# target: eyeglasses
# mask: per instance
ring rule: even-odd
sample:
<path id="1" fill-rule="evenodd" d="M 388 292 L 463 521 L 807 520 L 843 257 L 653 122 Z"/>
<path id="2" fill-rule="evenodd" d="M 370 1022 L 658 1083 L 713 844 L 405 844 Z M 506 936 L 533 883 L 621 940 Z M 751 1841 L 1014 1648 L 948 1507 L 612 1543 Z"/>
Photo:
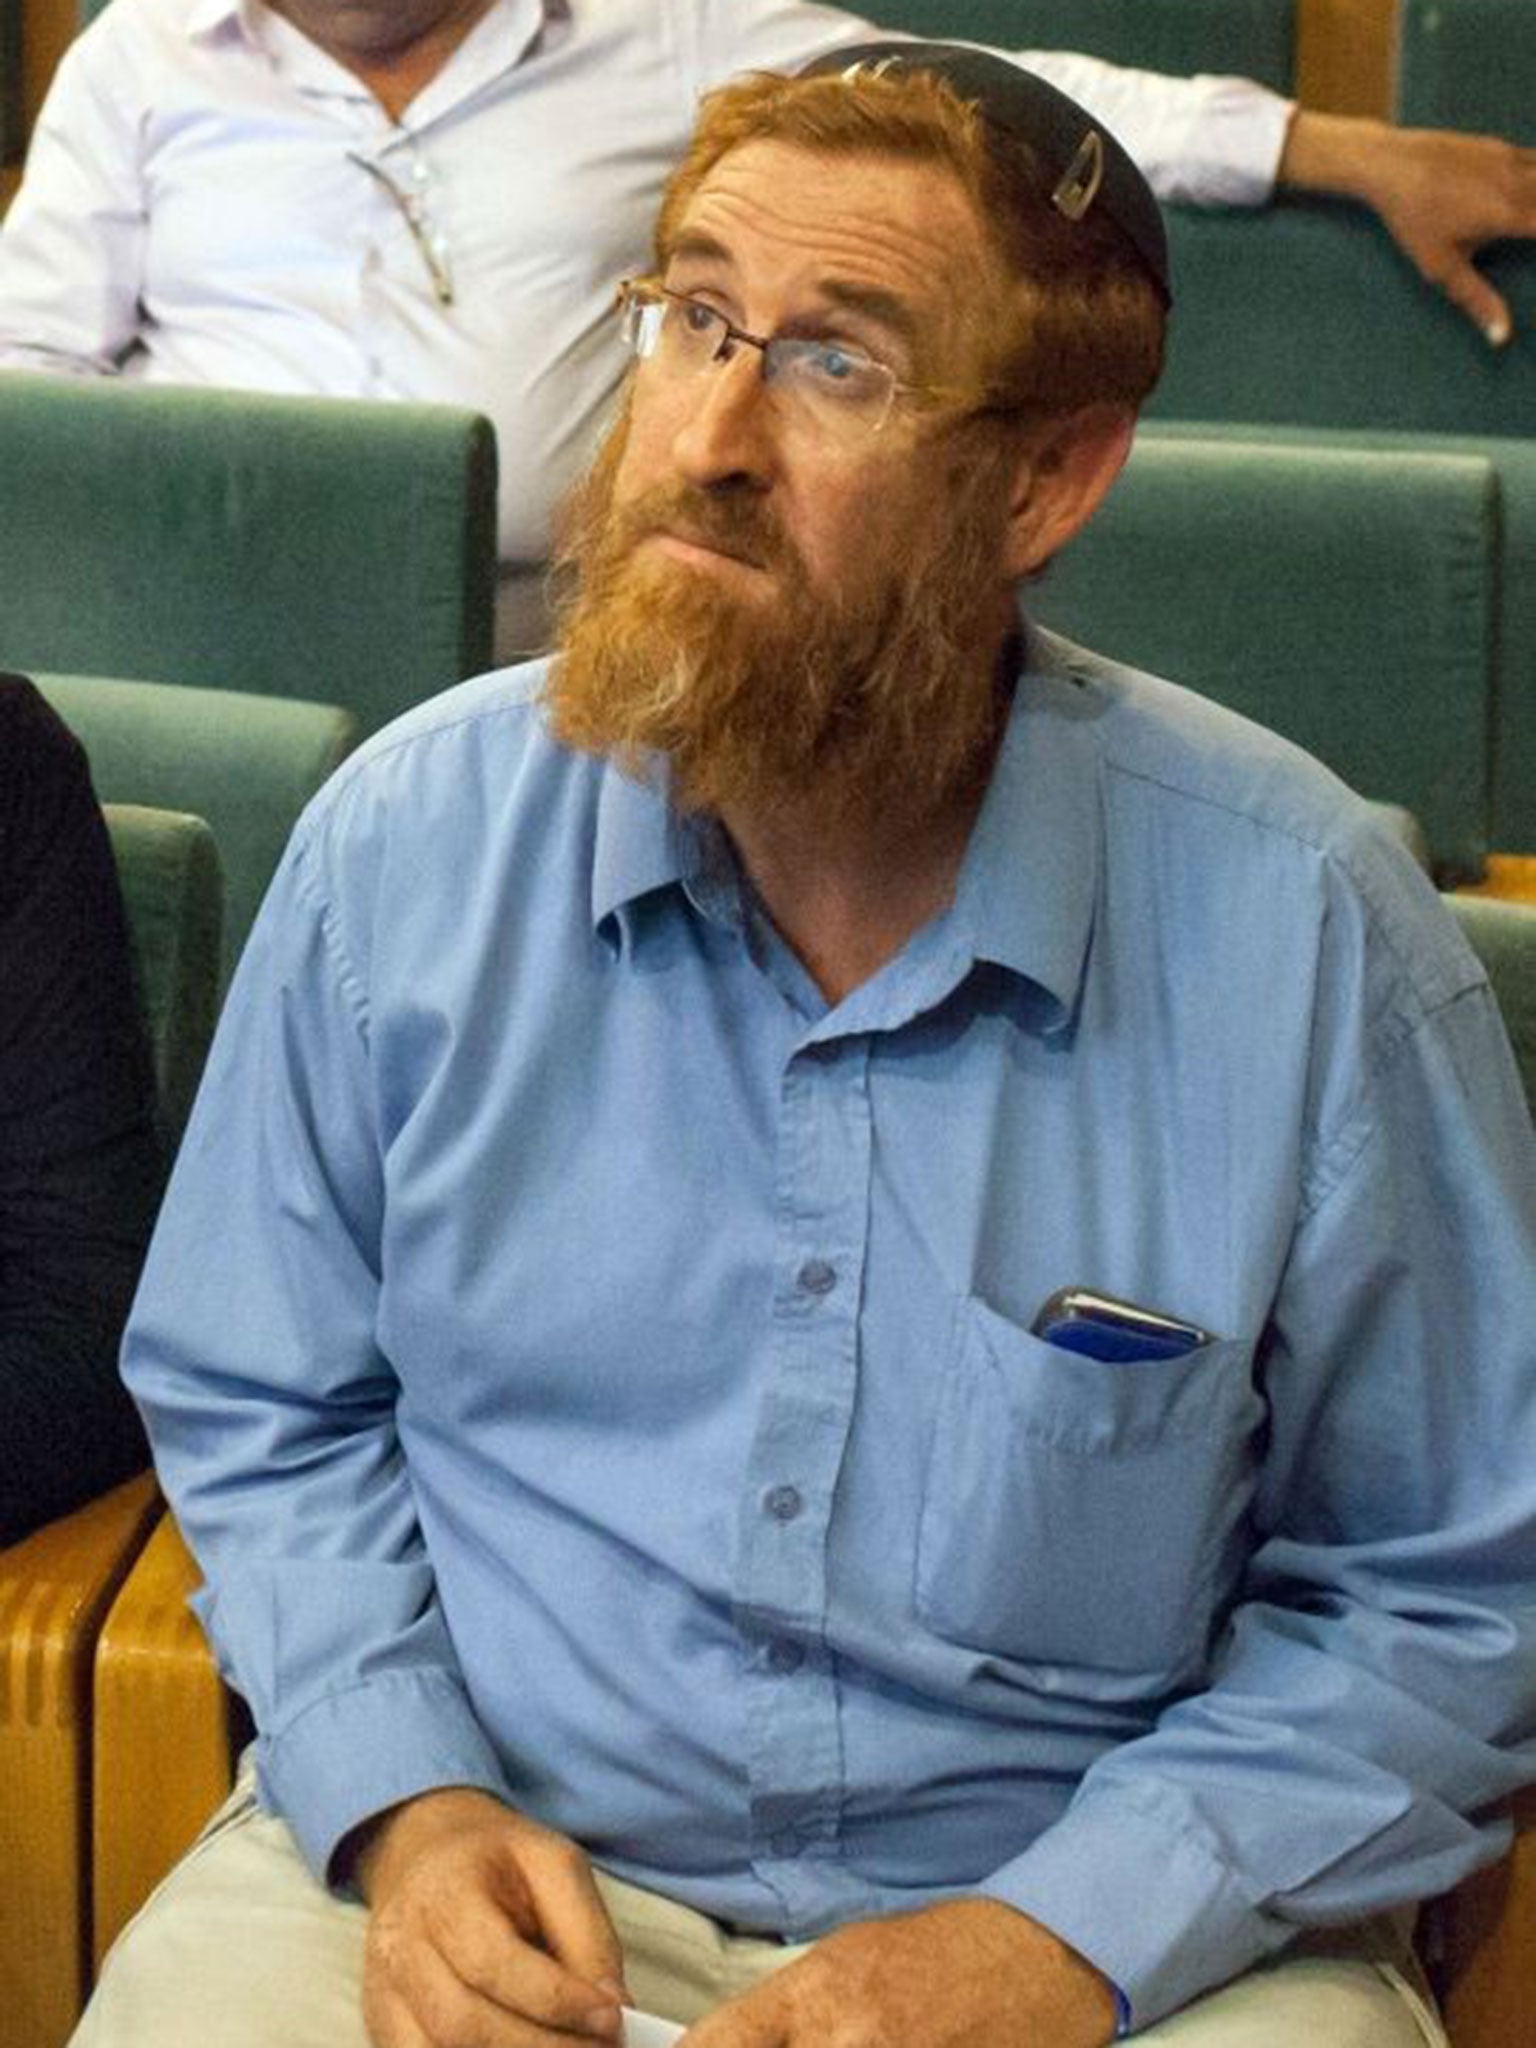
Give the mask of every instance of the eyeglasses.
<path id="1" fill-rule="evenodd" d="M 406 135 L 409 152 L 408 182 L 402 184 L 384 163 L 354 151 L 347 154 L 382 187 L 399 209 L 430 277 L 435 298 L 443 307 L 454 304 L 454 291 L 447 241 L 430 208 L 433 176 L 430 164 L 419 151 L 413 137 Z"/>
<path id="2" fill-rule="evenodd" d="M 758 337 L 739 327 L 715 306 L 650 280 L 623 282 L 616 297 L 624 341 L 634 356 L 665 376 L 683 378 L 730 359 L 741 343 L 760 351 L 763 379 L 795 418 L 824 432 L 857 440 L 881 430 L 898 395 L 928 402 L 964 394 L 901 382 L 888 366 L 848 343 L 795 336 Z"/>

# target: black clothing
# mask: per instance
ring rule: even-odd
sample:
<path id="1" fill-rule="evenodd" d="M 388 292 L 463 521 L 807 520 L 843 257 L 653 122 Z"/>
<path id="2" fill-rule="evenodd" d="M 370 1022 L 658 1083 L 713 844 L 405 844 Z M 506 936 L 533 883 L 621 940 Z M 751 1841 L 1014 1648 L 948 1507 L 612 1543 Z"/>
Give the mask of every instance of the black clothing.
<path id="1" fill-rule="evenodd" d="M 152 1069 L 133 983 L 128 936 L 111 848 L 82 748 L 29 682 L 0 674 L 0 1543 L 8 1543 L 145 1466 L 149 1456 L 136 1412 L 117 1374 L 117 1349 L 162 1185 Z"/>

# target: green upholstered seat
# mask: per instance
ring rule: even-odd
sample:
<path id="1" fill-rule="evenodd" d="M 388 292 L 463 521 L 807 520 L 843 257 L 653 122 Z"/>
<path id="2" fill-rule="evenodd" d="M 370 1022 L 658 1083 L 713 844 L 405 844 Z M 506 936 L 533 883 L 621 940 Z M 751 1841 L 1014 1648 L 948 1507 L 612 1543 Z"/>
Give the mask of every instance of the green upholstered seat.
<path id="1" fill-rule="evenodd" d="M 86 747 L 98 799 L 192 812 L 211 826 L 225 877 L 224 971 L 231 970 L 298 813 L 356 740 L 356 719 L 336 706 L 147 682 L 33 672 L 33 680 Z"/>
<path id="2" fill-rule="evenodd" d="M 1398 11 L 1397 118 L 1405 124 L 1460 128 L 1499 134 L 1529 145 L 1536 145 L 1536 10 L 1529 0 L 1403 0 Z"/>
<path id="3" fill-rule="evenodd" d="M 1448 899 L 1464 931 L 1485 966 L 1505 1020 L 1532 1113 L 1536 1116 L 1536 904 L 1457 894 Z"/>
<path id="4" fill-rule="evenodd" d="M 210 827 L 198 817 L 149 807 L 108 803 L 103 805 L 128 919 L 140 999 L 152 1050 L 162 1126 L 171 1145 L 178 1141 L 200 1076 L 217 1013 L 222 912 L 222 885 L 218 855 Z"/>
<path id="5" fill-rule="evenodd" d="M 368 731 L 409 705 L 491 664 L 496 571 L 494 434 L 485 418 L 459 409 L 141 386 L 120 380 L 75 380 L 13 374 L 0 379 L 0 466 L 9 514 L 0 524 L 0 664 L 14 669 L 117 675 L 343 703 Z"/>
<path id="6" fill-rule="evenodd" d="M 1209 71 L 1246 75 L 1286 91 L 1293 76 L 1295 0 L 883 0 L 856 10 L 886 25 L 933 37 L 985 41 L 1002 46 L 1082 51 L 1126 64 L 1177 73 Z"/>
<path id="7" fill-rule="evenodd" d="M 1508 852 L 1536 851 L 1536 437 L 1416 434 L 1375 429 L 1332 430 L 1191 420 L 1145 422 L 1140 439 L 1261 439 L 1276 446 L 1379 450 L 1476 456 L 1491 462 L 1499 480 L 1501 513 L 1494 641 L 1495 671 L 1492 735 L 1490 845 Z"/>
<path id="8" fill-rule="evenodd" d="M 1149 408 L 1153 416 L 1487 435 L 1528 435 L 1536 422 L 1536 352 L 1527 338 L 1536 330 L 1536 244 L 1500 244 L 1484 262 L 1509 299 L 1522 343 L 1497 352 L 1412 267 L 1369 214 L 1346 203 L 1280 203 L 1255 214 L 1168 208 L 1174 304 L 1166 372 Z"/>
<path id="9" fill-rule="evenodd" d="M 1498 499 L 1493 468 L 1477 457 L 1298 448 L 1240 441 L 1152 438 L 1142 442 L 1095 520 L 1025 597 L 1031 616 L 1101 651 L 1193 686 L 1284 733 L 1319 756 L 1369 798 L 1405 805 L 1424 827 L 1436 873 L 1460 879 L 1477 874 L 1488 848 L 1491 661 Z"/>

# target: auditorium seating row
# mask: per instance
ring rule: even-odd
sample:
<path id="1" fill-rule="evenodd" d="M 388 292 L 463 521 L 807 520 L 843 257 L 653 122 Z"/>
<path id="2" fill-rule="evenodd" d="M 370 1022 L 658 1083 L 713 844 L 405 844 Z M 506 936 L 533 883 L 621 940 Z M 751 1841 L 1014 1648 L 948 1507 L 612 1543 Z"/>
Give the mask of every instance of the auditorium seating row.
<path id="1" fill-rule="evenodd" d="M 107 797 L 155 741 L 143 697 L 113 697 L 123 678 L 341 706 L 341 724 L 295 709 L 293 743 L 327 760 L 423 696 L 489 664 L 495 584 L 495 456 L 487 423 L 457 410 L 0 378 L 0 470 L 26 516 L 0 524 L 0 666 L 99 680 L 66 686 L 93 703 Z M 1536 438 L 1153 418 L 1102 514 L 1026 598 L 1040 620 L 1124 660 L 1185 680 L 1287 732 L 1374 798 L 1405 804 L 1424 824 L 1436 873 L 1445 882 L 1476 878 L 1490 849 L 1536 850 Z M 250 809 L 237 763 L 214 804 L 231 871 L 229 955 L 237 953 L 274 858 L 247 863 Z M 203 697 L 187 761 L 163 764 L 150 795 L 172 806 L 222 746 L 220 705 Z M 1536 350 L 1524 372 L 1536 420 Z"/>

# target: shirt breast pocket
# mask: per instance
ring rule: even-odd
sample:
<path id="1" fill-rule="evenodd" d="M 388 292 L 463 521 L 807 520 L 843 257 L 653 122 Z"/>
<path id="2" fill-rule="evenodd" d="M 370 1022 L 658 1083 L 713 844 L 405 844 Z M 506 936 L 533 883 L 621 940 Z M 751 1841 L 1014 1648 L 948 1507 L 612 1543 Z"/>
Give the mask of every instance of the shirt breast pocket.
<path id="1" fill-rule="evenodd" d="M 1071 1667 L 1071 1689 L 1101 1696 L 1142 1696 L 1192 1679 L 1204 1662 L 1213 1618 L 1237 1574 L 1253 1472 L 1253 1442 L 1264 1411 L 1251 1379 L 1251 1344 L 1241 1340 L 1216 1340 L 1174 1359 L 1107 1364 L 1054 1347 L 974 1298 L 960 1301 L 927 1462 L 916 1549 L 915 1604 L 919 1619 L 942 1638 L 1023 1664 Z"/>

